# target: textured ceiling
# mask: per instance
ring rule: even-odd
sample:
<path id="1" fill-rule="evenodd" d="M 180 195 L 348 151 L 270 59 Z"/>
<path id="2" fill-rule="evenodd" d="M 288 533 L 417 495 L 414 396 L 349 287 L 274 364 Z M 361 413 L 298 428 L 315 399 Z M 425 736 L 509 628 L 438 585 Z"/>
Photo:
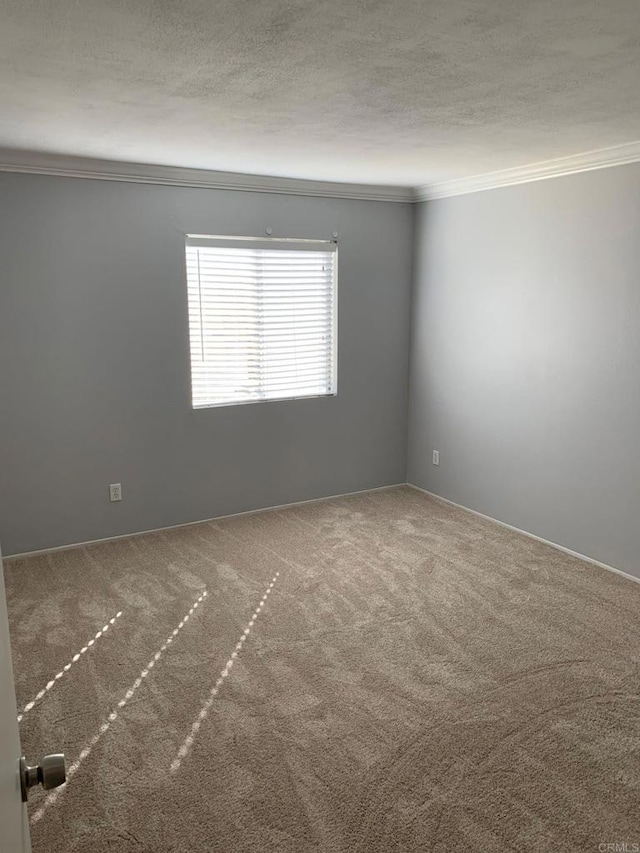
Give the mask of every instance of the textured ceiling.
<path id="1" fill-rule="evenodd" d="M 326 0 L 312 3 L 293 0 L 4 0 L 0 5 L 0 146 L 121 160 L 337 181 L 421 185 L 640 140 L 640 0 Z"/>

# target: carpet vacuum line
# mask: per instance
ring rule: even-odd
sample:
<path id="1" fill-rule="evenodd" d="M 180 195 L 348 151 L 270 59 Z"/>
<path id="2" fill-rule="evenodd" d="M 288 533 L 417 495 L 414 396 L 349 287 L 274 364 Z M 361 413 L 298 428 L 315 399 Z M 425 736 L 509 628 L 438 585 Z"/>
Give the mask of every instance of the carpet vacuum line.
<path id="1" fill-rule="evenodd" d="M 224 681 L 228 676 L 252 629 L 258 617 L 278 579 L 280 572 L 276 572 L 265 592 L 259 604 L 253 613 L 249 622 L 236 645 L 230 657 L 215 683 L 194 722 L 189 733 L 178 750 L 170 766 L 170 773 L 175 774 L 190 751 L 196 736 L 210 709 Z"/>
<path id="2" fill-rule="evenodd" d="M 26 704 L 22 711 L 16 718 L 19 724 L 26 714 L 33 709 L 36 703 L 44 697 L 52 688 L 90 648 L 114 625 L 117 619 L 121 617 L 123 611 L 118 611 L 81 649 L 46 685 L 31 701 Z"/>
<path id="3" fill-rule="evenodd" d="M 197 599 L 184 617 L 149 661 L 120 701 L 117 706 L 118 710 L 113 710 L 101 725 L 97 732 L 80 753 L 77 759 L 67 768 L 66 777 L 66 784 L 71 781 L 93 749 L 119 716 L 119 712 L 126 706 L 142 683 L 166 650 L 174 641 L 195 611 L 208 595 L 206 588 Z M 43 803 L 34 813 L 29 821 L 34 824 L 40 820 L 49 806 L 53 804 L 67 788 L 67 784 L 50 792 Z"/>

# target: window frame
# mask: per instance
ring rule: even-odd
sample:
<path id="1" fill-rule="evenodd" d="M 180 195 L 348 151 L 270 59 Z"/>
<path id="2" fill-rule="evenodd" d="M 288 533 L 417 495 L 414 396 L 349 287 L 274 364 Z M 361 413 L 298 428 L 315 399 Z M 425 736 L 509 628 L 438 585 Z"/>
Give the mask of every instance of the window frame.
<path id="1" fill-rule="evenodd" d="M 183 237 L 184 241 L 184 250 L 185 290 L 187 298 L 187 334 L 189 366 L 190 396 L 190 406 L 192 411 L 250 405 L 262 403 L 277 403 L 289 401 L 326 399 L 338 396 L 339 367 L 338 362 L 338 343 L 339 253 L 338 240 L 334 238 L 328 239 L 281 237 L 261 237 L 184 233 Z M 309 394 L 288 395 L 280 397 L 260 397 L 253 399 L 222 401 L 199 404 L 194 403 L 194 378 L 191 339 L 191 324 L 189 314 L 189 278 L 187 270 L 187 255 L 190 240 L 201 241 L 205 245 L 208 240 L 217 245 L 228 243 L 230 248 L 241 248 L 250 244 L 264 244 L 259 248 L 272 248 L 276 250 L 292 244 L 303 244 L 307 250 L 312 250 L 315 245 L 320 252 L 322 247 L 331 247 L 330 251 L 335 255 L 333 274 L 332 301 L 330 318 L 332 335 L 331 344 L 331 392 L 320 394 L 315 393 Z"/>

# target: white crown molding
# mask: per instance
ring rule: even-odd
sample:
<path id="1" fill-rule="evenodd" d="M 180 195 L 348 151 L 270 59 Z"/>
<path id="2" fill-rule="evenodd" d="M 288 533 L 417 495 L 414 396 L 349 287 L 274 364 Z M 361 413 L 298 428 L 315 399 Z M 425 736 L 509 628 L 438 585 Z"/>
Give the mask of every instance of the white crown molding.
<path id="1" fill-rule="evenodd" d="M 639 162 L 640 158 L 640 140 L 626 144 L 532 164 L 454 180 L 432 184 L 416 188 L 414 192 L 414 201 L 424 201 L 455 196 L 564 176 L 582 172 Z"/>
<path id="2" fill-rule="evenodd" d="M 200 169 L 113 161 L 37 152 L 0 149 L 0 172 L 44 175 L 149 184 L 309 196 L 348 199 L 399 202 L 413 202 L 415 198 L 411 187 L 341 183 L 204 170 Z"/>
<path id="3" fill-rule="evenodd" d="M 0 172 L 34 174 L 136 183 L 335 198 L 396 202 L 418 202 L 450 197 L 553 178 L 610 167 L 640 162 L 640 140 L 626 144 L 498 171 L 416 187 L 329 182 L 292 178 L 244 174 L 191 168 L 124 162 L 0 148 Z"/>

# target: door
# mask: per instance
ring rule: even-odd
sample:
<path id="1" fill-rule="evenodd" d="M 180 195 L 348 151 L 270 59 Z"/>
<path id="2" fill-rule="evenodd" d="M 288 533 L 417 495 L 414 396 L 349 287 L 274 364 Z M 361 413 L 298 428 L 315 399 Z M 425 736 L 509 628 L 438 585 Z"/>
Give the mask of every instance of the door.
<path id="1" fill-rule="evenodd" d="M 4 578 L 0 552 L 0 824 L 2 836 L 2 849 L 8 853 L 30 853 L 31 849 L 26 806 L 22 801 L 19 765 L 21 753 L 17 721 L 17 717 L 5 593 Z"/>

